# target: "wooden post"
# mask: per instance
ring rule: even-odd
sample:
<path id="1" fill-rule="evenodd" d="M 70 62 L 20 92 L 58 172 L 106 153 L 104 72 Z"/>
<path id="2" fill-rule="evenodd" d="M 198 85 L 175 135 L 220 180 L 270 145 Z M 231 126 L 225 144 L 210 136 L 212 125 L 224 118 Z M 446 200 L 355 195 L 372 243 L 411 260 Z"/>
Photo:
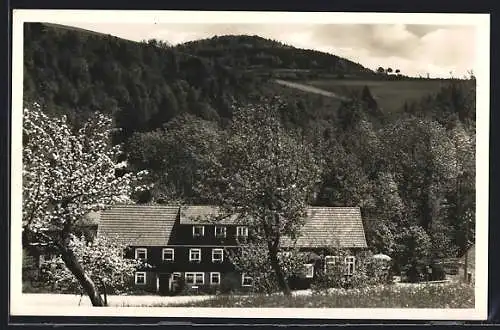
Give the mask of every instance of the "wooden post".
<path id="1" fill-rule="evenodd" d="M 469 220 L 466 216 L 466 222 L 465 239 L 465 243 L 466 249 L 465 253 L 464 266 L 464 279 L 466 283 L 468 279 L 467 272 L 468 274 L 468 236 L 469 224 Z"/>

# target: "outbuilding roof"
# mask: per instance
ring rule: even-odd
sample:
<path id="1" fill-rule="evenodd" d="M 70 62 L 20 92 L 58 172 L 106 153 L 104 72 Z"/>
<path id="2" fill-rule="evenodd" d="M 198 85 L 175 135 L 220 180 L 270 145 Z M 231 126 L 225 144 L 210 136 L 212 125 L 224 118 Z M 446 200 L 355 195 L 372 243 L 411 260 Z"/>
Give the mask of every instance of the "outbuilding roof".
<path id="1" fill-rule="evenodd" d="M 141 205 L 120 205 L 101 212 L 100 221 L 98 228 L 98 235 L 104 234 L 109 237 L 114 237 L 122 243 L 133 246 L 164 246 L 168 245 L 173 228 L 179 212 L 179 207 L 175 206 Z"/>
<path id="2" fill-rule="evenodd" d="M 360 207 L 309 207 L 307 211 L 307 217 L 304 225 L 301 229 L 298 237 L 295 242 L 295 246 L 307 248 L 324 247 L 351 248 L 366 248 L 367 246 L 361 215 Z M 294 242 L 288 238 L 284 238 L 282 242 L 282 247 L 291 246 Z"/>

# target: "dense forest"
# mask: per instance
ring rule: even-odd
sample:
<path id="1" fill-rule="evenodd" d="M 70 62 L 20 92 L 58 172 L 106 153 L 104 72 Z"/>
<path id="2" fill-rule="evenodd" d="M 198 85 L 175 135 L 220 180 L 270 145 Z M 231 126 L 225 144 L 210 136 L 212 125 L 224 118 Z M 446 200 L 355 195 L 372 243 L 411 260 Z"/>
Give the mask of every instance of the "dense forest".
<path id="1" fill-rule="evenodd" d="M 400 266 L 417 274 L 431 261 L 460 255 L 469 247 L 474 235 L 475 201 L 475 80 L 452 80 L 444 87 L 418 101 L 407 102 L 399 111 L 389 116 L 378 108 L 376 99 L 366 87 L 342 101 L 277 85 L 271 79 L 277 70 L 299 70 L 332 74 L 338 79 L 366 79 L 375 73 L 358 64 L 329 54 L 299 49 L 255 36 L 221 36 L 174 46 L 155 40 L 139 43 L 108 36 L 34 23 L 25 24 L 24 61 L 24 97 L 26 104 L 37 102 L 51 115 L 67 115 L 76 126 L 97 111 L 111 115 L 118 130 L 115 142 L 124 144 L 129 170 L 149 169 L 152 189 L 134 197 L 139 203 L 206 202 L 195 190 L 205 166 L 231 119 L 236 105 L 279 97 L 285 105 L 280 109 L 282 120 L 288 130 L 298 131 L 322 161 L 321 181 L 317 187 L 313 204 L 327 206 L 361 206 L 370 248 L 394 256 Z"/>

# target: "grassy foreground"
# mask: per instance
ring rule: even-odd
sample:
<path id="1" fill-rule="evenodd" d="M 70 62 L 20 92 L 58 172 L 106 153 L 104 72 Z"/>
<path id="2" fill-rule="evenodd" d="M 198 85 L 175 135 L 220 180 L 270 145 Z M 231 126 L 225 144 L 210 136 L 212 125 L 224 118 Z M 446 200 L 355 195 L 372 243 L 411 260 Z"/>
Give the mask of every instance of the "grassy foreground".
<path id="1" fill-rule="evenodd" d="M 302 295 L 297 295 L 290 297 L 279 295 L 221 296 L 206 300 L 179 304 L 163 305 L 159 304 L 151 307 L 160 307 L 164 306 L 175 307 L 258 307 L 321 308 L 474 308 L 474 286 L 458 283 L 438 285 L 411 285 L 407 286 L 397 285 L 372 287 L 363 289 L 337 290 L 324 294 Z"/>

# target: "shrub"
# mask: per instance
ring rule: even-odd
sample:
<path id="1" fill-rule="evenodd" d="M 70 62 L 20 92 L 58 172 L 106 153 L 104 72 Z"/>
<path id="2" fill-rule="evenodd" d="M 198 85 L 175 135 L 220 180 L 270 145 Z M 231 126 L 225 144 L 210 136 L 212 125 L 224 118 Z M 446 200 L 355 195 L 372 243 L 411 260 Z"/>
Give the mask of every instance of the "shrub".
<path id="1" fill-rule="evenodd" d="M 229 273 L 224 276 L 221 281 L 220 288 L 220 292 L 223 294 L 231 294 L 235 292 L 239 289 L 240 285 L 240 280 L 236 274 L 234 273 Z"/>
<path id="2" fill-rule="evenodd" d="M 434 281 L 438 281 L 446 279 L 446 273 L 443 265 L 438 264 L 435 264 L 431 265 L 431 267 L 432 272 L 430 278 L 430 280 Z"/>
<path id="3" fill-rule="evenodd" d="M 427 275 L 427 266 L 429 263 L 429 252 L 431 249 L 431 241 L 429 236 L 421 226 L 412 226 L 407 228 L 399 235 L 396 249 L 397 261 L 400 266 L 402 272 L 406 274 L 406 279 L 410 282 L 418 282 L 425 279 Z"/>

